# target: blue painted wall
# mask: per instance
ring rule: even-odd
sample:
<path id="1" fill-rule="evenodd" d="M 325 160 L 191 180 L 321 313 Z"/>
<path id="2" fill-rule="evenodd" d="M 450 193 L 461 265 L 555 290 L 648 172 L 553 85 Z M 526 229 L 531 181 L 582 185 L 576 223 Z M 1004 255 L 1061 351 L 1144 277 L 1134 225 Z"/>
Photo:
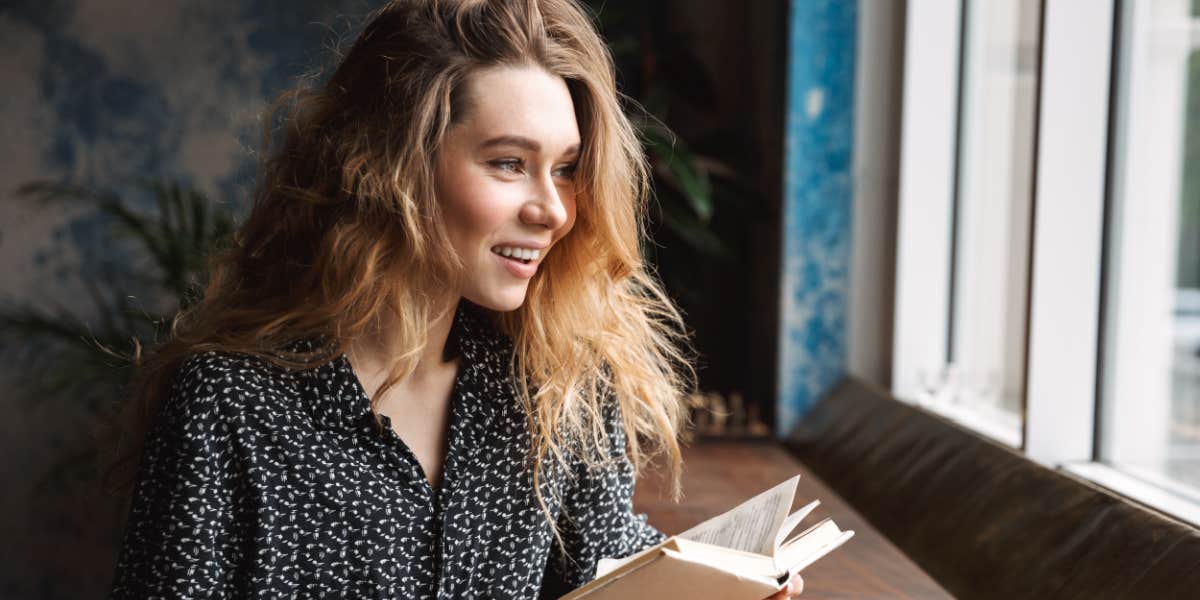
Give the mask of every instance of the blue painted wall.
<path id="1" fill-rule="evenodd" d="M 852 197 L 852 153 L 857 0 L 791 0 L 787 98 L 782 272 L 777 433 L 784 436 L 816 400 L 844 375 L 846 364 L 846 319 Z"/>

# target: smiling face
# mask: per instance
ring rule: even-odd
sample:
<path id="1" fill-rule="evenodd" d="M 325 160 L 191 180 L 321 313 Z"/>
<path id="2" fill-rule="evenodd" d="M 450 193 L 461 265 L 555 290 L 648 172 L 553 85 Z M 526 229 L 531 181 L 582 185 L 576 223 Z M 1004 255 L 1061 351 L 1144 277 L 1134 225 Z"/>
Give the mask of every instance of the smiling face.
<path id="1" fill-rule="evenodd" d="M 512 311 L 523 304 L 529 282 L 554 244 L 569 232 L 575 221 L 575 193 L 574 170 L 581 143 L 573 103 L 565 81 L 537 67 L 492 67 L 475 72 L 466 82 L 465 114 L 448 130 L 438 154 L 436 169 L 436 190 L 450 241 L 466 269 L 461 296 L 478 305 L 498 311 Z"/>

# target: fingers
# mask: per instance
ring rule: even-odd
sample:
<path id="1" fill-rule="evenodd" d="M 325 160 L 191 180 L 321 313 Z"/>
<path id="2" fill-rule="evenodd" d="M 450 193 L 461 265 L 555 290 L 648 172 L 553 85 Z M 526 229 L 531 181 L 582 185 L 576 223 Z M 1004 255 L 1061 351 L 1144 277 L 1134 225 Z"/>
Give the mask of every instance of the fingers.
<path id="1" fill-rule="evenodd" d="M 782 589 L 765 600 L 786 600 L 800 595 L 803 589 L 803 580 L 799 574 L 795 574 Z"/>
<path id="2" fill-rule="evenodd" d="M 794 574 L 783 591 L 786 592 L 786 598 L 790 598 L 799 596 L 802 593 L 804 585 L 803 580 L 799 574 Z"/>

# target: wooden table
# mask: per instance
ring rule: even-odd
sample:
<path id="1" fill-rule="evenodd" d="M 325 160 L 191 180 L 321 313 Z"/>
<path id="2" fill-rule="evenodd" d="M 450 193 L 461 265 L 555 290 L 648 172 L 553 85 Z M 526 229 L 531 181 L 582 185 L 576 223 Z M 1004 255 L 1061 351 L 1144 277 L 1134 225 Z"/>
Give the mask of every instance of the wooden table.
<path id="1" fill-rule="evenodd" d="M 807 522 L 829 516 L 842 528 L 856 531 L 854 539 L 804 570 L 805 588 L 801 598 L 807 600 L 847 598 L 862 599 L 906 598 L 925 599 L 953 598 L 948 593 L 804 466 L 778 444 L 768 441 L 707 441 L 693 444 L 684 451 L 683 498 L 678 505 L 670 501 L 668 489 L 654 473 L 648 473 L 639 481 L 634 500 L 636 510 L 647 514 L 650 523 L 667 534 L 678 533 L 710 517 L 730 509 L 746 499 L 798 473 L 801 477 L 793 510 L 816 498 L 822 502 Z"/>

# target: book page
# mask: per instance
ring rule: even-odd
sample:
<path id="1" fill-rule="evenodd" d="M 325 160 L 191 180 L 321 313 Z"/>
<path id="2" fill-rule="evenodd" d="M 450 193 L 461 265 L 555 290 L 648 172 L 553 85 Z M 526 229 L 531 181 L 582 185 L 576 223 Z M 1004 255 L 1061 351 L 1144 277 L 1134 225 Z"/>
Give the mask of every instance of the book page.
<path id="1" fill-rule="evenodd" d="M 854 531 L 850 530 L 842 531 L 831 519 L 825 519 L 801 536 L 788 542 L 780 551 L 780 556 L 775 557 L 775 564 L 780 567 L 786 566 L 788 572 L 793 574 L 802 570 L 846 542 L 854 535 Z"/>
<path id="2" fill-rule="evenodd" d="M 760 554 L 728 549 L 676 537 L 675 551 L 688 560 L 747 577 L 752 576 L 772 580 L 781 573 L 782 569 L 776 568 L 775 561 L 771 558 Z"/>
<path id="3" fill-rule="evenodd" d="M 797 487 L 800 475 L 796 476 L 746 501 L 729 511 L 705 521 L 682 533 L 678 537 L 728 548 L 770 556 L 774 554 L 776 534 L 786 519 Z"/>
<path id="4" fill-rule="evenodd" d="M 779 529 L 774 542 L 772 556 L 777 555 L 780 547 L 784 545 L 786 539 L 789 542 L 788 537 L 805 518 L 820 504 L 820 500 L 815 500 L 796 511 L 787 517 L 782 525 Z"/>
<path id="5" fill-rule="evenodd" d="M 618 558 L 604 557 L 599 559 L 596 574 L 594 578 L 600 578 L 628 563 L 632 562 L 639 559 L 645 555 L 654 552 L 658 552 L 665 544 L 669 544 L 673 541 L 669 538 L 666 542 L 656 545 L 624 558 Z"/>

